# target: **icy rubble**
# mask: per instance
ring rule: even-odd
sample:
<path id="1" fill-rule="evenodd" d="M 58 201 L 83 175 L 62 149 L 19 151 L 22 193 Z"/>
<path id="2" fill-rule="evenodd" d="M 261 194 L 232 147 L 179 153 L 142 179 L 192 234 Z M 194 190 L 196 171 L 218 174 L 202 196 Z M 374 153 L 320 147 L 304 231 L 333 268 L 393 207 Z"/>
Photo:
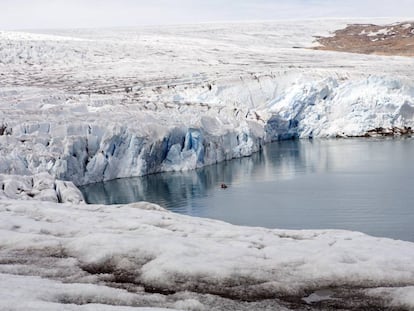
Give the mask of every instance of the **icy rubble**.
<path id="1" fill-rule="evenodd" d="M 268 306 L 288 307 L 294 296 L 299 301 L 314 291 L 326 288 L 332 288 L 343 307 L 348 290 L 354 288 L 353 297 L 361 295 L 377 307 L 384 307 L 389 303 L 396 304 L 389 297 L 410 297 L 414 283 L 414 243 L 371 237 L 355 232 L 327 230 L 295 231 L 233 226 L 223 222 L 180 215 L 168 212 L 153 204 L 139 203 L 122 206 L 109 206 L 69 204 L 59 204 L 49 202 L 0 200 L 0 274 L 0 288 L 11 287 L 24 297 L 22 303 L 33 301 L 39 304 L 64 303 L 91 303 L 136 306 L 170 307 L 187 310 L 214 310 L 215 299 L 222 297 L 232 298 L 236 307 L 242 301 L 261 302 Z M 6 306 L 17 297 L 0 290 L 0 306 Z M 379 291 L 378 287 L 386 287 L 390 295 L 384 300 L 376 298 Z M 412 307 L 412 300 L 405 298 L 403 304 Z M 193 293 L 185 297 L 184 292 Z M 212 295 L 209 300 L 204 295 Z M 111 288 L 117 284 L 119 289 Z M 38 290 L 31 291 L 38 285 Z"/>
<path id="2" fill-rule="evenodd" d="M 32 200 L 49 201 L 59 203 L 73 203 L 75 204 L 84 203 L 84 199 L 82 194 L 80 191 L 72 182 L 57 180 L 47 173 L 39 173 L 33 176 L 9 175 L 0 174 L 0 199 L 8 198 L 6 199 Z"/>

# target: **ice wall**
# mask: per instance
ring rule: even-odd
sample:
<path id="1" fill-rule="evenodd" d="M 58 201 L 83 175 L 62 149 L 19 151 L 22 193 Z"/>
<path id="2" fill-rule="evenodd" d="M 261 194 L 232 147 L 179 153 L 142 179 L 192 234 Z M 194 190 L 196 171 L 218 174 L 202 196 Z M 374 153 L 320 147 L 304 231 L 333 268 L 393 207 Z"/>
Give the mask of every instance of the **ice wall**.
<path id="1" fill-rule="evenodd" d="M 301 138 L 323 138 L 377 135 L 399 135 L 410 134 L 414 125 L 414 88 L 411 82 L 379 76 L 342 80 L 332 77 L 313 80 L 305 75 L 299 75 L 287 83 L 278 76 L 249 77 L 236 81 L 216 81 L 210 90 L 200 86 L 185 90 L 165 88 L 157 98 L 172 104 L 160 106 L 155 110 L 140 107 L 139 102 L 125 107 L 118 98 L 105 95 L 88 98 L 81 96 L 69 98 L 64 94 L 58 98 L 54 94 L 30 88 L 8 89 L 1 92 L 4 104 L 19 99 L 12 112 L 3 110 L 0 125 L 0 173 L 28 175 L 46 172 L 59 179 L 72 181 L 78 185 L 124 177 L 137 176 L 165 171 L 192 169 L 230 159 L 249 155 L 259 150 L 263 144 L 280 139 Z"/>

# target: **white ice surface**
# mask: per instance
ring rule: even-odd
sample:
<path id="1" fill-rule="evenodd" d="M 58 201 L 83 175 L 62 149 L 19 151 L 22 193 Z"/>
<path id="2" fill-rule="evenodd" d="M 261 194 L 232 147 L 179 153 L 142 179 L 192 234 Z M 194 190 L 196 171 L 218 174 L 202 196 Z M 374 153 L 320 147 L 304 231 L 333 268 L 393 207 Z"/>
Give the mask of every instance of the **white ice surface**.
<path id="1" fill-rule="evenodd" d="M 414 310 L 414 286 L 405 286 L 407 287 L 395 288 L 379 288 L 367 290 L 367 294 L 374 297 L 387 300 L 388 306 L 399 308 L 403 308 L 409 310 Z"/>
<path id="2" fill-rule="evenodd" d="M 294 231 L 234 226 L 220 221 L 189 217 L 168 212 L 153 204 L 142 203 L 120 206 L 78 205 L 31 201 L 0 200 L 0 273 L 6 274 L 35 276 L 53 279 L 57 282 L 74 283 L 88 283 L 104 285 L 120 283 L 136 284 L 142 293 L 142 288 L 161 293 L 186 291 L 211 294 L 242 299 L 273 298 L 292 296 L 304 297 L 311 291 L 326 288 L 356 287 L 363 288 L 414 286 L 414 243 L 372 237 L 356 232 L 328 230 Z M 65 287 L 70 291 L 72 285 L 52 285 L 57 288 L 50 292 L 46 288 L 27 298 L 50 302 L 63 302 L 58 296 Z M 69 301 L 87 301 L 90 296 L 105 297 L 107 290 L 110 297 L 113 293 L 107 288 L 87 287 L 96 294 L 89 294 L 82 286 L 73 287 L 77 291 Z M 149 301 L 123 292 L 118 295 L 121 305 L 131 305 L 134 298 L 138 302 L 163 307 L 167 301 Z M 1 287 L 7 286 L 7 278 L 0 278 Z M 92 301 L 98 303 L 109 303 L 103 298 Z M 29 278 L 30 282 L 42 282 L 38 279 Z"/>
<path id="3" fill-rule="evenodd" d="M 33 32 L 0 32 L 0 173 L 30 175 L 45 171 L 59 179 L 81 184 L 164 171 L 190 169 L 232 158 L 250 155 L 267 142 L 290 137 L 326 137 L 363 135 L 374 128 L 412 127 L 414 118 L 414 63 L 411 58 L 364 55 L 310 50 L 316 35 L 325 35 L 352 22 L 364 22 L 364 20 L 309 20 L 276 22 L 211 24 L 110 30 L 68 30 Z M 390 24 L 391 20 L 368 21 Z"/>
<path id="4" fill-rule="evenodd" d="M 140 308 L 135 305 L 140 302 L 137 296 L 126 291 L 103 286 L 87 284 L 75 283 L 70 284 L 38 277 L 6 274 L 0 273 L 0 309 L 5 311 L 18 310 L 40 310 L 45 311 L 60 310 L 81 311 L 85 310 L 120 311 L 174 311 L 173 309 L 157 308 Z"/>

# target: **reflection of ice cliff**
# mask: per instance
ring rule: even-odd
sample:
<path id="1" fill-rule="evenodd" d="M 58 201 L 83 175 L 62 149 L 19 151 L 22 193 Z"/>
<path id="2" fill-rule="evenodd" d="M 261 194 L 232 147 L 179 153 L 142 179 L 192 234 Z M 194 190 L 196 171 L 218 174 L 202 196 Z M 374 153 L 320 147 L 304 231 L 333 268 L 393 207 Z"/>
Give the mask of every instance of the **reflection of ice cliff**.
<path id="1" fill-rule="evenodd" d="M 222 162 L 212 166 L 207 166 L 201 169 L 194 170 L 177 173 L 167 173 L 135 178 L 113 180 L 103 183 L 90 184 L 81 188 L 87 201 L 93 203 L 105 204 L 128 203 L 139 201 L 155 202 L 166 207 L 170 202 L 174 202 L 174 206 L 178 206 L 180 202 L 184 204 L 192 197 L 206 197 L 209 191 L 217 188 L 222 182 L 233 184 L 245 179 L 254 179 L 256 175 L 263 182 L 268 174 L 270 179 L 276 173 L 281 178 L 290 178 L 284 175 L 285 171 L 294 171 L 291 166 L 299 166 L 304 169 L 308 166 L 305 161 L 300 142 L 291 141 L 285 143 L 284 146 L 292 145 L 292 148 L 280 148 L 276 145 L 267 146 L 259 153 L 255 153 L 251 156 L 242 158 L 228 162 Z M 273 156 L 274 151 L 278 153 L 278 157 Z"/>
<path id="2" fill-rule="evenodd" d="M 386 174 L 395 174 L 389 177 L 389 181 L 398 182 L 398 178 L 394 177 L 402 167 L 410 169 L 411 139 L 393 140 L 382 140 L 361 138 L 350 140 L 288 140 L 266 145 L 261 151 L 250 156 L 220 163 L 195 170 L 164 173 L 134 178 L 118 179 L 101 183 L 89 184 L 81 188 L 88 202 L 96 204 L 107 204 L 130 203 L 138 201 L 153 202 L 174 211 L 179 211 L 193 215 L 199 215 L 196 209 L 209 207 L 195 207 L 194 204 L 201 204 L 200 199 L 210 197 L 213 191 L 217 191 L 221 183 L 239 186 L 245 182 L 270 183 L 274 186 L 276 181 L 278 188 L 283 188 L 281 182 L 296 179 L 296 183 L 301 184 L 297 179 L 306 180 L 310 178 L 318 178 L 329 179 L 328 175 L 340 172 L 354 172 L 359 175 L 365 173 L 366 179 L 358 188 L 367 189 L 372 177 L 370 168 Z M 329 190 L 330 194 L 325 196 L 334 199 L 335 193 L 339 197 L 338 189 L 330 189 L 329 185 L 323 184 L 323 189 Z M 394 161 L 388 163 L 380 160 L 385 154 L 395 154 Z M 390 189 L 389 186 L 376 185 L 376 188 Z M 400 189 L 406 185 L 399 184 Z M 279 193 L 278 199 L 284 196 Z M 273 190 L 277 193 L 282 190 Z M 397 163 L 406 163 L 401 165 Z"/>

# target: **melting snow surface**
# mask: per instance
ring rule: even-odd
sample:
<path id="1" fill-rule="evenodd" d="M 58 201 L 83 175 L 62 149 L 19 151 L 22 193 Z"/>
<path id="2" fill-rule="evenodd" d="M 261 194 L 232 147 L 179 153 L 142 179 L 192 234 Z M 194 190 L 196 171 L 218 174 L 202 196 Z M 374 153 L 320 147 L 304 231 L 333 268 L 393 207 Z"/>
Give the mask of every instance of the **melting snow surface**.
<path id="1" fill-rule="evenodd" d="M 0 306 L 6 306 L 18 296 L 26 297 L 21 302 L 35 301 L 39 306 L 57 303 L 90 303 L 132 306 L 143 305 L 159 307 L 184 305 L 183 296 L 178 295 L 167 301 L 164 295 L 152 296 L 150 292 L 169 293 L 191 292 L 252 300 L 265 298 L 279 299 L 285 296 L 307 297 L 306 292 L 325 288 L 346 287 L 373 288 L 385 286 L 398 290 L 389 297 L 409 297 L 412 288 L 400 287 L 404 284 L 414 286 L 414 243 L 377 238 L 354 232 L 329 230 L 295 231 L 233 226 L 223 222 L 174 214 L 148 203 L 139 203 L 123 206 L 112 206 L 61 204 L 36 201 L 14 201 L 2 199 L 0 205 L 0 264 L 0 287 L 12 286 L 17 292 L 1 291 Z M 132 292 L 111 288 L 111 284 L 130 284 Z M 197 296 L 191 296 L 199 302 L 187 303 L 191 305 L 204 305 Z M 379 290 L 373 290 L 369 295 L 374 295 Z M 15 275 L 30 275 L 28 278 Z M 404 303 L 410 303 L 409 299 L 405 298 Z"/>

